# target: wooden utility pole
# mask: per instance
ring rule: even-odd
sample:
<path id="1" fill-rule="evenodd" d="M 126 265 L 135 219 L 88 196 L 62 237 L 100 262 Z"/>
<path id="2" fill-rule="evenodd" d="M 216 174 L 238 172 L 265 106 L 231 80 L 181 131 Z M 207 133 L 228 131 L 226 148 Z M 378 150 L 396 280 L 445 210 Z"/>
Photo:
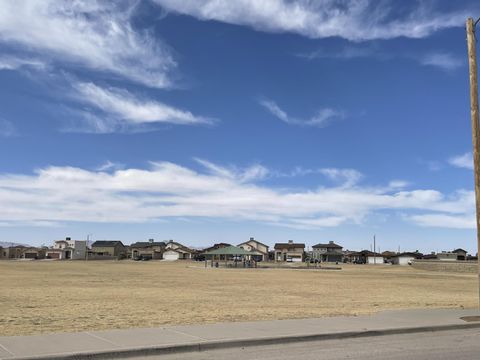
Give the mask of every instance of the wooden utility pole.
<path id="1" fill-rule="evenodd" d="M 472 136 L 473 152 L 474 170 L 475 186 L 476 208 L 477 238 L 477 252 L 479 268 L 478 267 L 479 287 L 479 305 L 480 303 L 480 223 L 480 157 L 479 122 L 478 88 L 476 49 L 475 29 L 476 23 L 472 18 L 468 18 L 466 23 L 468 52 L 470 88 L 470 108 L 471 116 Z"/>
<path id="2" fill-rule="evenodd" d="M 374 264 L 376 264 L 376 236 L 375 234 L 373 238 L 374 242 L 374 246 L 373 244 L 374 248 Z"/>

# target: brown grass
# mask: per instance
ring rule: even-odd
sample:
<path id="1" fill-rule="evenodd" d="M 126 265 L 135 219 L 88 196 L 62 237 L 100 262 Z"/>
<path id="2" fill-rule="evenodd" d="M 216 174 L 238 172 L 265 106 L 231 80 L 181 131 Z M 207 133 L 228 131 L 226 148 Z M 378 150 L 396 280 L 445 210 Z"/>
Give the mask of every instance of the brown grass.
<path id="1" fill-rule="evenodd" d="M 451 274 L 420 271 L 409 267 L 352 265 L 343 267 L 342 271 L 277 269 L 203 269 L 202 263 L 182 262 L 169 263 L 165 262 L 97 261 L 84 262 L 34 261 L 1 261 L 0 266 L 0 335 L 15 335 L 138 327 L 153 327 L 170 324 L 185 324 L 345 315 L 366 314 L 386 309 L 475 307 L 477 303 L 476 276 L 468 274 Z"/>

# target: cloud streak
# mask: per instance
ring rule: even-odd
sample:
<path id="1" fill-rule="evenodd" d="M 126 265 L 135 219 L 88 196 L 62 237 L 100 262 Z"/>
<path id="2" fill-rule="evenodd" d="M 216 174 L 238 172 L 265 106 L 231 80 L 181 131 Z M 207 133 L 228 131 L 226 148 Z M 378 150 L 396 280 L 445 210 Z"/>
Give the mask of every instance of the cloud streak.
<path id="1" fill-rule="evenodd" d="M 104 72 L 152 87 L 167 88 L 173 86 L 168 74 L 177 65 L 167 46 L 156 39 L 149 33 L 136 31 L 132 26 L 130 21 L 137 2 L 130 1 L 120 2 L 78 0 L 74 1 L 40 0 L 4 0 L 0 12 L 0 43 L 19 50 L 28 50 L 48 61 L 64 64 L 80 65 L 92 70 Z"/>
<path id="2" fill-rule="evenodd" d="M 318 110 L 315 115 L 308 119 L 301 119 L 289 116 L 286 112 L 279 107 L 274 101 L 267 99 L 260 99 L 259 104 L 269 111 L 273 115 L 277 118 L 286 123 L 292 125 L 296 125 L 310 127 L 325 127 L 333 121 L 344 118 L 345 116 L 344 112 L 330 108 L 325 108 Z"/>
<path id="3" fill-rule="evenodd" d="M 467 224 L 474 210 L 473 192 L 463 190 L 447 195 L 430 189 L 397 190 L 386 187 L 364 187 L 354 184 L 327 187 L 323 184 L 307 190 L 273 187 L 258 184 L 268 169 L 259 169 L 257 165 L 243 169 L 229 169 L 204 160 L 199 160 L 206 171 L 198 171 L 169 162 L 152 162 L 148 169 L 128 168 L 111 171 L 93 171 L 71 167 L 50 167 L 39 169 L 32 175 L 4 174 L 0 176 L 0 217 L 5 224 L 34 223 L 59 223 L 72 221 L 137 223 L 163 220 L 171 218 L 207 218 L 240 221 L 253 221 L 281 226 L 310 229 L 362 223 L 369 214 L 385 211 L 410 211 L 415 214 L 407 219 L 422 226 L 449 226 L 448 222 L 431 222 L 432 215 L 462 219 L 450 223 L 457 228 L 458 222 Z M 338 171 L 330 171 L 333 177 L 337 177 Z"/>
<path id="4" fill-rule="evenodd" d="M 47 66 L 46 62 L 36 59 L 25 58 L 13 56 L 9 56 L 3 55 L 5 56 L 0 56 L 0 70 L 16 70 L 22 68 L 27 67 L 44 70 Z"/>
<path id="5" fill-rule="evenodd" d="M 11 137 L 16 135 L 17 133 L 16 129 L 12 122 L 8 121 L 9 120 L 1 119 L 0 117 L 0 137 Z"/>
<path id="6" fill-rule="evenodd" d="M 422 54 L 406 53 L 395 53 L 383 51 L 376 46 L 347 45 L 340 49 L 336 50 L 319 49 L 309 52 L 297 54 L 296 56 L 307 60 L 324 59 L 331 59 L 348 61 L 348 60 L 369 58 L 381 61 L 390 61 L 400 59 L 405 59 L 413 61 L 423 66 L 435 67 L 445 71 L 453 71 L 465 65 L 465 61 L 460 57 L 454 54 L 446 52 L 427 52 Z"/>
<path id="7" fill-rule="evenodd" d="M 201 20 L 213 20 L 233 24 L 247 26 L 257 30 L 269 32 L 287 32 L 296 33 L 311 38 L 341 37 L 348 40 L 357 41 L 380 39 L 390 39 L 399 37 L 422 38 L 442 29 L 462 26 L 469 13 L 468 9 L 452 12 L 440 12 L 429 2 L 416 2 L 405 10 L 403 14 L 394 14 L 392 9 L 394 1 L 352 0 L 348 1 L 328 0 L 309 1 L 305 0 L 290 1 L 280 0 L 238 0 L 234 1 L 222 0 L 153 0 L 158 4 L 170 11 L 195 17 Z"/>
<path id="8" fill-rule="evenodd" d="M 452 157 L 448 159 L 448 163 L 453 166 L 460 168 L 464 168 L 466 169 L 473 170 L 474 165 L 473 160 L 472 154 L 468 151 L 467 153 L 460 155 Z"/>
<path id="9" fill-rule="evenodd" d="M 182 109 L 176 108 L 158 101 L 139 97 L 125 90 L 111 87 L 107 88 L 100 87 L 92 83 L 78 83 L 73 85 L 75 90 L 74 97 L 78 100 L 94 107 L 105 115 L 97 118 L 89 116 L 88 121 L 95 124 L 93 129 L 107 130 L 122 123 L 133 126 L 142 124 L 163 123 L 182 125 L 211 124 L 214 120 L 194 115 L 190 112 Z M 105 124 L 105 118 L 107 118 L 109 123 Z"/>

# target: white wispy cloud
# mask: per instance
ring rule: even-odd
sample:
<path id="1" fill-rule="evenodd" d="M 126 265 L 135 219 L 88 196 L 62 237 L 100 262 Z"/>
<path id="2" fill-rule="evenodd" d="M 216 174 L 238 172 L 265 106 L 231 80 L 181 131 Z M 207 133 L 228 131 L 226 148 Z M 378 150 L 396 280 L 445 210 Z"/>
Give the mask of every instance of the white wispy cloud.
<path id="1" fill-rule="evenodd" d="M 254 221 L 296 228 L 316 228 L 338 226 L 351 223 L 361 223 L 369 215 L 387 210 L 403 212 L 412 211 L 415 216 L 406 219 L 423 226 L 448 226 L 448 223 L 432 222 L 432 215 L 458 218 L 468 222 L 474 212 L 474 197 L 472 191 L 460 191 L 446 195 L 432 189 L 393 190 L 386 187 L 338 186 L 327 186 L 321 183 L 310 189 L 281 188 L 258 183 L 265 171 L 249 168 L 232 171 L 207 161 L 203 161 L 206 171 L 198 171 L 169 162 L 152 162 L 148 169 L 127 168 L 113 171 L 94 171 L 71 167 L 48 167 L 36 170 L 32 175 L 12 174 L 0 174 L 0 217 L 4 223 L 18 224 L 24 222 L 60 223 L 71 221 L 106 222 L 143 222 L 163 220 L 170 218 L 199 218 Z"/>
<path id="2" fill-rule="evenodd" d="M 319 127 L 323 127 L 327 126 L 330 122 L 339 119 L 343 119 L 345 116 L 344 112 L 335 109 L 329 108 L 325 108 L 318 110 L 315 115 L 308 119 L 301 119 L 289 116 L 286 112 L 279 107 L 274 101 L 267 99 L 260 99 L 259 104 L 261 105 L 277 118 L 288 124 L 295 125 L 306 126 Z"/>
<path id="3" fill-rule="evenodd" d="M 123 124 L 135 126 L 140 124 L 165 123 L 185 125 L 202 124 L 211 124 L 214 120 L 192 114 L 191 112 L 168 105 L 161 102 L 137 96 L 125 90 L 111 87 L 105 88 L 96 85 L 92 83 L 75 83 L 73 86 L 75 90 L 73 97 L 82 102 L 92 106 L 103 113 L 102 117 L 98 115 L 93 115 L 89 112 L 86 113 L 86 121 L 90 124 L 90 128 L 99 132 L 109 132 Z"/>
<path id="4" fill-rule="evenodd" d="M 17 131 L 15 127 L 12 122 L 4 119 L 0 118 L 0 137 L 8 137 L 15 136 L 17 133 Z"/>
<path id="5" fill-rule="evenodd" d="M 385 54 L 377 49 L 370 46 L 351 45 L 347 45 L 339 49 L 333 50 L 324 48 L 320 48 L 313 51 L 302 53 L 296 54 L 296 56 L 309 60 L 320 59 L 335 59 L 348 60 L 353 59 L 374 57 L 377 58 L 383 58 Z"/>
<path id="6" fill-rule="evenodd" d="M 323 59 L 336 59 L 345 61 L 363 58 L 368 58 L 381 61 L 390 61 L 400 59 L 407 59 L 424 66 L 431 66 L 446 71 L 453 71 L 467 64 L 460 56 L 447 52 L 430 52 L 410 53 L 406 52 L 398 53 L 394 53 L 382 50 L 379 46 L 365 45 L 357 45 L 349 44 L 339 49 L 332 50 L 323 48 L 308 52 L 296 54 L 297 57 L 303 58 L 308 60 Z"/>
<path id="7" fill-rule="evenodd" d="M 420 215 L 413 215 L 407 218 L 415 223 L 420 226 L 427 227 L 447 228 L 460 229 L 474 229 L 476 226 L 476 221 L 475 214 L 459 215 L 437 214 L 424 214 Z"/>
<path id="8" fill-rule="evenodd" d="M 30 67 L 40 69 L 45 69 L 47 66 L 47 64 L 41 60 L 6 55 L 2 55 L 0 58 L 0 70 L 16 70 L 25 67 Z"/>
<path id="9" fill-rule="evenodd" d="M 448 53 L 430 53 L 420 58 L 419 60 L 422 65 L 431 66 L 440 68 L 444 70 L 451 71 L 463 66 L 466 63 L 462 59 L 452 54 Z"/>
<path id="10" fill-rule="evenodd" d="M 227 167 L 218 165 L 204 159 L 196 158 L 194 159 L 212 174 L 214 175 L 231 179 L 236 179 L 242 183 L 265 179 L 268 176 L 272 174 L 267 168 L 260 164 L 255 164 L 250 166 L 245 169 L 240 169 L 237 167 L 231 165 Z"/>
<path id="11" fill-rule="evenodd" d="M 468 151 L 467 153 L 449 158 L 448 161 L 449 164 L 456 167 L 469 169 L 472 170 L 474 166 L 472 154 Z"/>
<path id="12" fill-rule="evenodd" d="M 352 186 L 356 184 L 363 178 L 363 174 L 356 170 L 352 169 L 325 168 L 323 169 L 319 169 L 319 173 L 320 173 L 335 181 L 340 182 L 345 186 Z"/>
<path id="13" fill-rule="evenodd" d="M 103 172 L 108 171 L 112 171 L 119 170 L 125 168 L 125 165 L 121 163 L 113 162 L 109 160 L 108 160 L 96 168 L 97 171 Z"/>
<path id="14" fill-rule="evenodd" d="M 38 56 L 53 62 L 64 64 L 68 63 L 84 66 L 92 70 L 107 72 L 148 86 L 162 88 L 172 86 L 168 73 L 177 65 L 168 47 L 149 33 L 136 31 L 131 24 L 131 18 L 137 2 L 128 0 L 123 2 L 78 0 L 74 1 L 48 0 L 3 0 L 0 9 L 0 42 L 22 50 L 27 50 Z"/>
<path id="15" fill-rule="evenodd" d="M 461 27 L 473 9 L 464 9 L 457 11 L 442 12 L 434 7 L 435 3 L 429 2 L 416 2 L 405 9 L 402 15 L 393 14 L 394 1 L 354 0 L 345 1 L 335 0 L 319 0 L 315 1 L 303 0 L 290 1 L 282 0 L 238 0 L 234 1 L 226 0 L 153 0 L 158 4 L 170 11 L 192 16 L 202 20 L 214 20 L 232 24 L 248 26 L 258 30 L 270 32 L 290 32 L 300 34 L 312 38 L 323 38 L 336 36 L 355 41 L 378 39 L 389 39 L 399 37 L 422 38 L 442 29 L 453 27 Z"/>

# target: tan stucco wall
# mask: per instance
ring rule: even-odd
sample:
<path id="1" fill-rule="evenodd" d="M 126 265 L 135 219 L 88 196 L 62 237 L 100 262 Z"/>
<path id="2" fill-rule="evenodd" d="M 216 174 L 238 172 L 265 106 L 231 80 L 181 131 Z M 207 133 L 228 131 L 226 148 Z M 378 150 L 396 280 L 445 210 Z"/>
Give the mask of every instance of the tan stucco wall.
<path id="1" fill-rule="evenodd" d="M 469 273 L 476 274 L 478 271 L 478 263 L 475 261 L 449 261 L 427 260 L 412 260 L 412 266 L 417 269 L 433 271 L 452 272 Z"/>

